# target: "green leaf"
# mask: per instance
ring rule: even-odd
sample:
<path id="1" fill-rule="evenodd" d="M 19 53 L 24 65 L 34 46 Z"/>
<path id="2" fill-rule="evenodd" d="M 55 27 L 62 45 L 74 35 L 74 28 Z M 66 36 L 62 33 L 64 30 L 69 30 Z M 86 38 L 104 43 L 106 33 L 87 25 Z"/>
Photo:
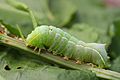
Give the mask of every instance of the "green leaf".
<path id="1" fill-rule="evenodd" d="M 112 58 L 113 59 L 117 58 L 120 54 L 120 50 L 119 52 L 120 46 L 120 18 L 118 18 L 118 19 L 114 21 L 115 31 L 114 29 L 115 35 L 112 40 L 112 42 L 109 49 L 110 51 L 110 55 Z"/>
<path id="2" fill-rule="evenodd" d="M 5 80 L 1 75 L 0 76 L 0 80 Z"/>
<path id="3" fill-rule="evenodd" d="M 8 80 L 17 80 L 15 79 L 24 80 L 86 80 L 84 79 L 91 80 L 98 80 L 93 73 L 92 75 L 91 72 L 87 71 L 81 71 L 83 70 L 79 71 L 75 70 L 74 71 L 70 70 L 66 70 L 52 67 L 45 66 L 41 66 L 43 67 L 36 68 L 32 70 L 30 69 L 25 70 L 13 71 L 7 71 L 9 72 L 4 71 L 4 73 L 2 70 L 2 76 L 3 76 Z"/>
<path id="4" fill-rule="evenodd" d="M 5 27 L 12 33 L 16 34 L 17 36 L 18 34 L 17 30 L 16 32 L 17 28 L 16 25 L 18 24 L 20 27 L 25 36 L 27 36 L 27 34 L 31 32 L 33 28 L 32 27 L 32 23 L 29 15 L 26 13 L 22 11 L 17 10 L 10 6 L 4 2 L 1 2 L 0 0 L 0 22 L 1 20 L 3 24 L 4 22 L 4 24 L 9 26 Z"/>
<path id="5" fill-rule="evenodd" d="M 61 27 L 68 23 L 71 19 L 73 15 L 76 11 L 77 9 L 75 5 L 69 0 L 57 0 L 59 1 L 55 0 L 51 0 L 49 1 L 50 7 L 50 9 L 53 14 L 54 14 L 56 19 L 54 20 L 57 20 L 53 23 L 57 23 L 55 25 L 59 27 Z"/>
<path id="6" fill-rule="evenodd" d="M 73 5 L 75 5 L 77 9 L 77 11 L 75 15 L 74 17 L 73 15 L 73 20 L 69 23 L 74 25 L 76 23 L 84 23 L 90 25 L 90 28 L 94 28 L 92 29 L 95 30 L 95 34 L 97 32 L 99 39 L 98 37 L 97 42 L 107 43 L 109 45 L 111 41 L 111 39 L 114 35 L 114 26 L 112 26 L 112 22 L 117 18 L 119 17 L 120 10 L 115 8 L 108 8 L 104 5 L 102 4 L 104 4 L 104 0 L 91 0 L 93 1 L 87 0 L 69 0 L 73 2 Z M 92 32 L 88 33 L 92 35 L 94 33 Z M 83 36 L 86 38 L 87 36 L 88 35 Z M 88 40 L 90 39 L 86 40 L 86 41 L 90 41 Z M 85 29 L 87 29 L 86 27 Z"/>
<path id="7" fill-rule="evenodd" d="M 31 58 L 20 53 L 18 53 L 20 52 L 13 49 L 10 49 L 10 50 L 2 52 L 0 52 L 0 76 L 6 80 L 17 80 L 15 79 L 24 80 L 87 80 L 85 79 L 90 80 L 98 80 L 94 73 L 90 72 L 92 71 L 84 70 L 67 70 L 59 68 L 46 65 L 43 65 L 36 63 L 35 59 Z M 17 52 L 17 54 L 15 53 Z M 1 78 L 0 80 L 2 80 Z"/>
<path id="8" fill-rule="evenodd" d="M 56 1 L 40 0 L 32 1 L 34 0 L 20 0 L 18 1 L 22 2 L 28 6 L 28 8 L 30 8 L 33 12 L 37 20 L 39 25 L 44 24 L 50 25 L 54 25 L 61 26 L 61 27 L 67 23 L 68 23 L 71 18 L 71 14 L 72 15 L 75 13 L 76 9 L 75 7 L 71 5 L 72 3 L 67 1 L 65 2 L 64 0 Z M 7 3 L 11 4 L 12 2 L 9 0 L 8 0 L 9 2 Z M 61 5 L 56 5 L 56 3 L 58 3 Z M 69 9 L 69 13 L 68 11 Z M 64 6 L 61 6 L 62 5 Z"/>
<path id="9" fill-rule="evenodd" d="M 120 72 L 120 56 L 118 57 L 114 60 L 113 61 L 113 62 L 110 69 L 115 71 Z"/>
<path id="10" fill-rule="evenodd" d="M 87 23 L 96 27 L 100 29 L 104 28 L 104 30 L 106 30 L 108 26 L 113 19 L 112 20 L 113 16 L 110 16 L 111 14 L 107 8 L 103 6 L 99 6 L 99 5 L 104 4 L 103 0 L 100 2 L 93 0 L 95 1 L 83 0 L 74 0 L 76 1 L 70 0 L 73 1 L 76 6 L 77 6 L 78 10 L 78 15 L 77 20 L 78 18 L 79 22 L 82 22 Z"/>

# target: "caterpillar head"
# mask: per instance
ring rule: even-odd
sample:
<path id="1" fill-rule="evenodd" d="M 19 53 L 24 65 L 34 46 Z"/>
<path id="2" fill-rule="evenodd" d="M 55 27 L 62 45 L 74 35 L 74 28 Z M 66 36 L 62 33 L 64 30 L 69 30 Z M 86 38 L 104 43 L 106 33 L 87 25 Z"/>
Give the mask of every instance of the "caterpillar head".
<path id="1" fill-rule="evenodd" d="M 27 36 L 26 40 L 26 44 L 27 46 L 31 46 L 35 47 L 42 48 L 44 47 L 44 43 L 45 35 L 48 35 L 46 34 L 48 27 L 49 26 L 43 25 L 42 26 L 36 27 L 35 30 L 34 30 Z"/>

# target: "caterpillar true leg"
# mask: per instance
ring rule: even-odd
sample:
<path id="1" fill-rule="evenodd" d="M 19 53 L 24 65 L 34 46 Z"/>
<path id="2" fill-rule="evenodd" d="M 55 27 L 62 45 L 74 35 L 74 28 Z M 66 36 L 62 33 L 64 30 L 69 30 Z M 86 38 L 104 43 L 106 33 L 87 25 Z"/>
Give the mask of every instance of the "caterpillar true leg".
<path id="1" fill-rule="evenodd" d="M 39 47 L 38 53 L 42 52 L 41 51 L 41 49 Z"/>
<path id="2" fill-rule="evenodd" d="M 37 47 L 35 47 L 34 50 L 35 52 L 37 49 Z"/>

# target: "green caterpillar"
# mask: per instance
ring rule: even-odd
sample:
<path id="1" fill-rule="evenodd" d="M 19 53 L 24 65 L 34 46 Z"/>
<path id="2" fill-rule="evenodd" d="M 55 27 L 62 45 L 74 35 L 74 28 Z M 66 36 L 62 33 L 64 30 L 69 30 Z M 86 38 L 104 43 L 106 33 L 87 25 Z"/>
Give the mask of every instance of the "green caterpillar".
<path id="1" fill-rule="evenodd" d="M 69 58 L 74 60 L 88 63 L 92 63 L 96 65 L 101 68 L 104 68 L 108 66 L 107 64 L 108 62 L 108 58 L 105 48 L 105 44 L 91 43 L 86 43 L 82 41 L 77 39 L 66 32 L 65 32 L 62 30 L 58 28 L 51 26 L 44 25 L 40 26 L 36 28 L 35 29 L 31 34 L 29 34 L 26 40 L 27 46 L 32 46 L 42 49 L 48 49 L 48 50 L 53 52 L 54 54 L 62 56 L 65 56 Z"/>

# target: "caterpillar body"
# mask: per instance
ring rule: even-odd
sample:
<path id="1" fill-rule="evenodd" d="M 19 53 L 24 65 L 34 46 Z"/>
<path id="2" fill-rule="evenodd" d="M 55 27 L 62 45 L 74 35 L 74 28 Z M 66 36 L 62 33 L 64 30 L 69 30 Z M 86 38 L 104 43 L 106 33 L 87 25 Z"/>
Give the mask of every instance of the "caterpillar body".
<path id="1" fill-rule="evenodd" d="M 29 34 L 26 40 L 27 46 L 30 45 L 28 46 L 32 46 L 42 49 L 48 49 L 50 51 L 54 52 L 54 54 L 62 56 L 65 56 L 69 58 L 77 61 L 78 60 L 82 62 L 91 63 L 95 64 L 96 65 L 101 68 L 103 68 L 107 67 L 108 59 L 108 58 L 105 48 L 105 44 L 91 43 L 86 43 L 72 36 L 66 32 L 65 32 L 62 30 L 53 26 L 41 25 L 43 26 L 36 27 L 35 30 L 31 31 L 33 32 Z"/>

